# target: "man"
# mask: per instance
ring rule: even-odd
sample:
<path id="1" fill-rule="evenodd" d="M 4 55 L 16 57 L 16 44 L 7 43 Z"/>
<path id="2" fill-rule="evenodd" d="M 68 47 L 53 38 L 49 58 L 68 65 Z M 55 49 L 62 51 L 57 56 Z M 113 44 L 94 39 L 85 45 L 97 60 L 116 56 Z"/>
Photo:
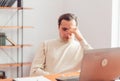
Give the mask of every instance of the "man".
<path id="1" fill-rule="evenodd" d="M 45 41 L 41 44 L 40 48 L 37 53 L 33 61 L 30 73 L 30 76 L 35 76 L 51 74 L 62 73 L 78 71 L 80 71 L 80 67 L 83 54 L 83 51 L 91 48 L 84 39 L 79 30 L 77 26 L 78 25 L 77 21 L 77 17 L 73 14 L 71 13 L 68 13 L 61 15 L 58 20 L 58 26 L 59 34 L 60 38 L 58 39 L 49 40 Z"/>

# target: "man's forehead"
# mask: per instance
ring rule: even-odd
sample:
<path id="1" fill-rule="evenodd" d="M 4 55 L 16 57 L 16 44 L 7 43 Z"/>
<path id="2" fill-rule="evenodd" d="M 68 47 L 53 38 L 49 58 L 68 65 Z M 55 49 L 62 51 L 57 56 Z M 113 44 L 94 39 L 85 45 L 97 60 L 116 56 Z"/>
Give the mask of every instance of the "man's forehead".
<path id="1" fill-rule="evenodd" d="M 69 20 L 71 21 L 66 20 L 62 20 L 61 23 L 62 26 L 76 26 L 76 24 L 75 20 Z"/>

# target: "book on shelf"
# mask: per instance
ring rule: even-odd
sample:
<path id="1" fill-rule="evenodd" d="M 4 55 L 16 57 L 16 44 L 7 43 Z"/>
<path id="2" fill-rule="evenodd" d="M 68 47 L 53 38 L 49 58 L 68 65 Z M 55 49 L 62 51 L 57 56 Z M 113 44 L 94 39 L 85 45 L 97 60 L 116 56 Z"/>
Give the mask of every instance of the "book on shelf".
<path id="1" fill-rule="evenodd" d="M 0 7 L 10 7 L 14 4 L 16 0 L 0 0 Z"/>

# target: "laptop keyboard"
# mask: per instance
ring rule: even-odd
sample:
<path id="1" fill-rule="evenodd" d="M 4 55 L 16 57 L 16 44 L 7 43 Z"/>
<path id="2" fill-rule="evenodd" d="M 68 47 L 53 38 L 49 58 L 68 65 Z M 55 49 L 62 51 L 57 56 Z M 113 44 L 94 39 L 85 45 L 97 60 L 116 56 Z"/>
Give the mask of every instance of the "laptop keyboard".
<path id="1" fill-rule="evenodd" d="M 59 77 L 55 79 L 58 81 L 79 81 L 79 76 L 70 76 L 66 77 Z"/>

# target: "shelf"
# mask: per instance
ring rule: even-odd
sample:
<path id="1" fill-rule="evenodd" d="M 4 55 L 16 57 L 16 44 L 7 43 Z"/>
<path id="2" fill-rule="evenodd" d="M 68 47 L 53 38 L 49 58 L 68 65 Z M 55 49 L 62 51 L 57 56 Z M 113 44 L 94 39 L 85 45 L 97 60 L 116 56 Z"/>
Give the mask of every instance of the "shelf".
<path id="1" fill-rule="evenodd" d="M 24 44 L 22 45 L 16 45 L 14 46 L 12 45 L 0 46 L 0 48 L 16 48 L 29 47 L 33 45 L 28 44 Z"/>
<path id="2" fill-rule="evenodd" d="M 23 63 L 10 63 L 0 64 L 0 68 L 11 67 L 19 67 L 23 65 L 26 66 L 31 66 L 31 62 L 27 62 Z"/>
<path id="3" fill-rule="evenodd" d="M 5 24 L 6 25 L 1 25 L 0 28 L 3 34 L 3 37 L 1 34 L 1 41 L 2 39 L 1 43 L 2 41 L 0 48 L 1 49 L 3 49 L 3 55 L 4 53 L 4 51 L 7 55 L 7 58 L 10 62 L 6 63 L 3 61 L 6 60 L 6 59 L 3 59 L 0 64 L 0 69 L 4 69 L 5 71 L 12 72 L 10 71 L 15 70 L 13 73 L 14 76 L 14 73 L 16 74 L 17 73 L 16 77 L 21 76 L 21 77 L 23 76 L 24 66 L 27 66 L 27 68 L 31 66 L 31 62 L 24 62 L 23 59 L 25 58 L 23 55 L 28 52 L 27 51 L 26 49 L 24 50 L 25 47 L 29 47 L 33 45 L 29 44 L 24 44 L 24 27 L 25 29 L 34 28 L 31 26 L 24 26 L 24 11 L 26 10 L 30 10 L 33 8 L 25 7 L 24 7 L 22 2 L 24 1 L 21 0 L 13 0 L 16 1 L 15 5 L 11 5 L 10 7 L 1 6 L 5 4 L 1 4 L 0 8 L 1 18 L 5 17 L 5 19 L 7 16 L 7 19 L 4 20 L 6 21 L 1 22 L 1 24 Z M 13 53 L 15 57 L 10 56 L 9 54 Z M 1 0 L 4 1 L 9 1 L 11 4 L 11 0 Z M 5 57 L 6 58 L 6 55 L 4 57 L 2 54 L 1 58 Z M 14 37 L 15 42 L 12 40 Z M 21 60 L 21 61 L 19 64 L 20 58 Z M 11 31 L 12 28 L 14 31 Z M 4 42 L 5 39 L 5 44 L 2 42 Z M 10 34 L 8 33 L 10 32 L 12 33 Z M 10 36 L 13 35 L 14 35 L 15 34 L 15 36 Z M 10 30 L 10 31 L 8 30 L 9 28 Z M 29 31 L 28 29 L 27 33 Z M 11 77 L 12 75 L 10 76 L 8 77 Z M 7 2 L 6 5 L 8 4 Z M 8 31 L 9 31 L 9 32 L 5 32 Z M 21 63 L 22 62 L 23 62 L 25 63 Z M 21 71 L 20 73 L 18 72 Z M 13 32 L 15 33 L 13 33 L 11 32 Z M 4 40 L 3 39 L 4 36 Z M 20 70 L 19 68 L 20 66 Z M 9 22 L 10 21 L 12 22 Z M 5 51 L 4 50 L 5 48 Z M 16 61 L 13 61 L 14 60 Z"/>
<path id="4" fill-rule="evenodd" d="M 33 8 L 28 8 L 16 7 L 0 7 L 0 9 L 20 9 L 18 10 L 27 9 L 31 9 Z"/>
<path id="5" fill-rule="evenodd" d="M 13 29 L 20 28 L 18 29 L 22 28 L 22 26 L 0 26 L 0 30 L 1 28 L 4 29 Z M 23 26 L 24 29 L 25 28 L 34 28 L 31 26 Z"/>

